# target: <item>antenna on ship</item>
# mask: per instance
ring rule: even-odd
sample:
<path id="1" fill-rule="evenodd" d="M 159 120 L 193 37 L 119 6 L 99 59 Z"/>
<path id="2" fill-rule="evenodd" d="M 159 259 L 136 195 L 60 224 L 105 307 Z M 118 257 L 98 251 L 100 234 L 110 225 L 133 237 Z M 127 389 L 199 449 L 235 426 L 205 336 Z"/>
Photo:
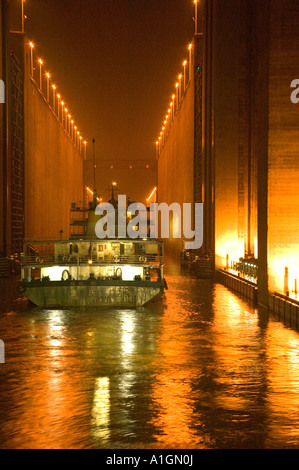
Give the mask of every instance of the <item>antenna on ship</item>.
<path id="1" fill-rule="evenodd" d="M 92 141 L 93 145 L 93 159 L 94 177 L 94 184 L 93 199 L 93 203 L 94 209 L 97 205 L 97 199 L 96 182 L 96 168 L 95 151 L 95 140 L 94 137 Z"/>

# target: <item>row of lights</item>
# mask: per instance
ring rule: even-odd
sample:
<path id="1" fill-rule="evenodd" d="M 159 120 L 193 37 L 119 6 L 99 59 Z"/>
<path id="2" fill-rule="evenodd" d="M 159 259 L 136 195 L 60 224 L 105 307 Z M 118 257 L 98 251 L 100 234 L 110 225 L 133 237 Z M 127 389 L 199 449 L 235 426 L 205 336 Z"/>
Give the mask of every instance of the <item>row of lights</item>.
<path id="1" fill-rule="evenodd" d="M 69 111 L 59 93 L 57 93 L 57 88 L 55 84 L 50 82 L 51 76 L 49 72 L 43 73 L 42 66 L 44 65 L 44 61 L 40 58 L 36 62 L 39 66 L 39 84 L 35 81 L 40 91 L 46 98 L 49 105 L 52 109 L 57 119 L 72 140 L 75 146 L 80 152 L 84 149 L 84 157 L 86 160 L 86 151 L 87 143 L 80 134 L 80 133 Z M 33 42 L 29 42 L 30 52 L 30 72 L 32 80 L 34 80 L 34 50 L 35 46 Z M 46 77 L 46 95 L 44 94 L 43 85 L 43 77 Z M 52 100 L 50 97 L 50 90 L 52 90 Z"/>
<path id="2" fill-rule="evenodd" d="M 86 190 L 92 197 L 94 193 L 94 191 L 93 191 L 87 186 L 86 185 Z M 101 198 L 97 197 L 97 201 L 100 203 L 102 203 L 103 199 L 104 198 Z"/>
<path id="3" fill-rule="evenodd" d="M 183 95 L 189 82 L 190 82 L 192 69 L 192 45 L 191 42 L 188 46 L 189 53 L 189 73 L 188 82 L 186 85 L 186 68 L 188 61 L 186 60 L 183 61 L 183 74 L 180 73 L 178 76 L 178 80 L 175 85 L 175 93 L 171 95 L 171 99 L 170 106 L 165 117 L 158 139 L 156 142 L 156 157 L 158 158 L 162 147 L 164 144 L 169 130 L 172 122 L 176 113 L 179 108 Z M 195 35 L 198 35 L 198 8 L 199 0 L 193 0 L 195 8 L 195 15 L 194 19 L 195 25 Z M 182 76 L 183 78 L 183 93 L 182 90 Z"/>
<path id="4" fill-rule="evenodd" d="M 175 92 L 171 96 L 171 101 L 165 117 L 163 123 L 159 136 L 156 142 L 156 157 L 158 157 L 162 147 L 166 141 L 167 135 L 175 115 L 179 108 L 183 97 L 186 90 L 191 79 L 192 67 L 192 42 L 188 46 L 189 56 L 189 60 L 184 60 L 182 64 L 183 68 L 183 73 L 178 74 L 178 80 L 175 84 Z M 187 64 L 189 65 L 188 78 L 186 72 L 186 71 Z"/>

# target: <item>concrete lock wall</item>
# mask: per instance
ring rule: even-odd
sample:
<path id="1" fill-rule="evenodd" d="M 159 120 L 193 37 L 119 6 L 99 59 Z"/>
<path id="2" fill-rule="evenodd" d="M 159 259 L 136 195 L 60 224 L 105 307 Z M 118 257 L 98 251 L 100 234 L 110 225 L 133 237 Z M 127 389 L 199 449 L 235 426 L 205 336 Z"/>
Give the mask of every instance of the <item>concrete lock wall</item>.
<path id="1" fill-rule="evenodd" d="M 5 105 L 0 103 L 0 252 L 3 253 L 4 251 L 4 199 L 3 201 L 4 193 L 3 189 L 4 187 L 4 176 L 3 172 L 4 164 L 4 142 L 5 130 L 4 132 Z M 4 80 L 4 33 L 5 29 L 3 23 L 3 10 L 4 2 L 1 0 L 0 5 L 0 80 Z"/>
<path id="2" fill-rule="evenodd" d="M 295 90 L 290 87 L 292 81 L 299 78 L 298 60 L 299 42 L 299 3 L 294 0 L 287 0 L 283 2 L 271 1 L 270 58 L 269 96 L 269 141 L 268 164 L 268 262 L 269 288 L 270 292 L 286 293 L 295 290 L 295 279 L 299 280 L 299 162 L 298 158 L 299 138 L 299 104 L 293 104 L 290 98 L 291 92 Z"/>
<path id="3" fill-rule="evenodd" d="M 179 203 L 183 208 L 183 203 L 194 203 L 194 77 L 194 72 L 185 93 L 182 99 L 180 106 L 175 116 L 164 144 L 161 149 L 158 164 L 158 203 L 166 202 L 169 205 L 175 202 Z M 165 248 L 166 264 L 171 265 L 178 265 L 180 262 L 180 256 L 184 248 L 184 238 L 174 239 L 172 236 L 172 230 L 173 222 L 170 217 L 170 238 L 165 240 Z"/>
<path id="4" fill-rule="evenodd" d="M 238 239 L 238 149 L 239 113 L 239 91 L 240 69 L 239 58 L 240 30 L 238 26 L 240 22 L 240 14 L 238 5 L 232 5 L 230 1 L 225 0 L 221 2 L 215 2 L 213 25 L 213 43 L 214 67 L 213 74 L 215 78 L 214 83 L 214 117 L 215 139 L 214 148 L 215 170 L 215 262 L 216 268 L 223 268 L 226 264 L 226 256 L 229 255 L 229 261 L 237 260 L 244 255 L 244 238 Z M 226 21 L 229 16 L 232 22 Z M 231 29 L 231 24 L 236 25 Z"/>
<path id="5" fill-rule="evenodd" d="M 63 230 L 63 238 L 69 235 L 70 212 L 71 202 L 79 203 L 83 201 L 83 157 L 77 150 L 36 85 L 30 76 L 30 56 L 26 50 L 25 63 L 25 235 L 26 239 L 54 238 L 58 239 L 60 235 L 60 230 Z"/>

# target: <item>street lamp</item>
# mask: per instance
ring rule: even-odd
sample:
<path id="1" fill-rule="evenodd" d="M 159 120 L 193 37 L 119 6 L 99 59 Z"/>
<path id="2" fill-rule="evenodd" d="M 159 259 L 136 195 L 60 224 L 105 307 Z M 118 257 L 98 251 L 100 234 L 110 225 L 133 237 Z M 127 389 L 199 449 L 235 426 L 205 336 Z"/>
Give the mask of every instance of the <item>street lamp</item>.
<path id="1" fill-rule="evenodd" d="M 87 152 L 87 141 L 84 141 L 84 160 L 86 160 Z"/>
<path id="2" fill-rule="evenodd" d="M 42 91 L 42 67 L 43 63 L 42 59 L 40 59 L 38 60 L 40 67 L 40 91 Z"/>
<path id="3" fill-rule="evenodd" d="M 198 0 L 194 0 L 195 8 L 195 34 L 199 33 L 198 32 Z"/>
<path id="4" fill-rule="evenodd" d="M 191 64 L 192 58 L 192 44 L 190 43 L 188 47 L 189 53 L 189 81 L 191 78 L 191 67 L 192 69 L 191 65 L 193 64 Z"/>
<path id="5" fill-rule="evenodd" d="M 183 68 L 184 72 L 183 71 L 184 79 L 184 90 L 185 92 L 186 84 L 186 70 L 187 60 L 184 60 L 183 64 Z"/>
<path id="6" fill-rule="evenodd" d="M 155 146 L 156 150 L 156 160 L 158 158 L 159 154 L 159 141 L 156 141 L 156 148 Z"/>
<path id="7" fill-rule="evenodd" d="M 57 102 L 57 117 L 59 122 L 59 117 L 60 111 L 59 113 L 60 108 L 59 103 L 60 105 L 60 98 L 61 98 L 60 94 L 57 94 L 57 99 L 58 97 Z"/>
<path id="8" fill-rule="evenodd" d="M 23 35 L 25 31 L 24 22 L 25 18 L 24 11 L 24 4 L 25 0 L 22 0 L 22 33 Z"/>
<path id="9" fill-rule="evenodd" d="M 33 65 L 33 50 L 34 46 L 33 42 L 31 42 L 29 43 L 30 49 L 31 62 L 30 64 L 31 74 L 32 79 L 33 77 L 34 68 Z"/>
<path id="10" fill-rule="evenodd" d="M 64 113 L 63 106 L 64 108 L 64 103 L 62 100 L 60 104 L 61 104 L 61 123 L 63 126 Z"/>
<path id="11" fill-rule="evenodd" d="M 182 76 L 181 74 L 178 76 L 179 82 L 179 100 L 180 102 L 182 98 L 181 83 Z"/>
<path id="12" fill-rule="evenodd" d="M 71 120 L 71 135 L 72 141 L 74 138 L 74 122 L 75 121 Z"/>
<path id="13" fill-rule="evenodd" d="M 67 132 L 68 124 L 68 116 L 67 118 L 68 109 L 66 108 L 65 108 L 64 112 L 65 111 L 64 124 L 64 128 Z"/>
<path id="14" fill-rule="evenodd" d="M 47 79 L 47 100 L 49 104 L 50 92 L 50 85 L 49 81 L 50 79 L 50 75 L 47 71 L 46 75 Z"/>
<path id="15" fill-rule="evenodd" d="M 53 83 L 52 87 L 53 93 L 53 110 L 55 114 L 56 102 L 55 104 L 56 100 L 56 87 Z"/>
<path id="16" fill-rule="evenodd" d="M 175 85 L 176 89 L 176 94 L 177 108 L 178 110 L 179 104 L 179 85 L 178 81 Z"/>

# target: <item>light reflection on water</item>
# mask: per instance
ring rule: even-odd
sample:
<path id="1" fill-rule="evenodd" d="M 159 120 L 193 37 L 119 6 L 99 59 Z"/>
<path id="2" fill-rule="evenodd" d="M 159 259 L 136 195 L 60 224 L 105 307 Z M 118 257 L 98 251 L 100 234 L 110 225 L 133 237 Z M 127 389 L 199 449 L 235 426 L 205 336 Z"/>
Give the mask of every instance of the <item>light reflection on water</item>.
<path id="1" fill-rule="evenodd" d="M 164 299 L 146 308 L 137 310 L 105 310 L 67 311 L 34 309 L 26 312 L 1 317 L 0 334 L 6 345 L 6 364 L 0 366 L 0 448 L 242 448 L 299 448 L 299 334 L 252 308 L 221 285 L 214 285 L 209 281 L 170 276 L 167 280 L 169 288 Z"/>

